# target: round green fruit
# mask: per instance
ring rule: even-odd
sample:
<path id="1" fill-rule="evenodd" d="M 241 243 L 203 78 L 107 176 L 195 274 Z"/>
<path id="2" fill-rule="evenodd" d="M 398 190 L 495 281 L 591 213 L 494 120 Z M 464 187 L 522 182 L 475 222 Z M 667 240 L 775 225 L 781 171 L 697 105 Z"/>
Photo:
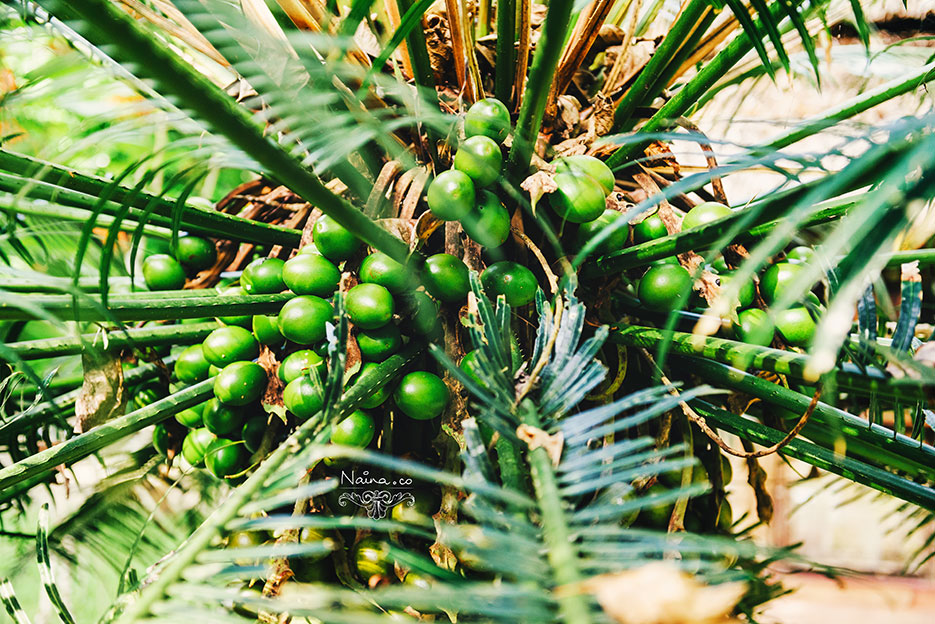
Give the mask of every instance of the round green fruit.
<path id="1" fill-rule="evenodd" d="M 252 316 L 248 315 L 243 315 L 239 316 L 232 316 L 218 317 L 219 321 L 228 326 L 238 326 L 248 329 L 252 327 Z M 246 295 L 246 293 L 240 286 L 234 286 L 223 290 L 219 293 L 223 296 L 239 296 Z"/>
<path id="2" fill-rule="evenodd" d="M 246 293 L 251 295 L 264 294 L 273 294 L 281 292 L 285 289 L 283 274 L 284 261 L 278 258 L 260 258 L 249 263 L 244 269 L 241 276 L 241 284 Z"/>
<path id="3" fill-rule="evenodd" d="M 246 468 L 246 454 L 242 443 L 223 438 L 217 438 L 206 449 L 204 460 L 207 468 L 216 478 L 223 479 L 241 472 Z"/>
<path id="4" fill-rule="evenodd" d="M 168 432 L 165 426 L 160 423 L 155 426 L 153 432 L 153 446 L 157 453 L 164 456 L 167 456 L 170 441 Z"/>
<path id="5" fill-rule="evenodd" d="M 219 328 L 211 332 L 205 339 L 202 345 L 205 359 L 212 365 L 222 368 L 231 363 L 239 361 L 249 361 L 259 356 L 259 347 L 256 339 L 251 332 L 243 328 L 235 326 Z"/>
<path id="6" fill-rule="evenodd" d="M 577 242 L 580 250 L 594 237 L 606 229 L 616 226 L 616 230 L 597 247 L 597 253 L 604 254 L 611 253 L 626 247 L 629 230 L 621 213 L 611 209 L 606 209 L 597 219 L 580 225 L 577 234 Z"/>
<path id="7" fill-rule="evenodd" d="M 309 369 L 315 369 L 324 374 L 325 365 L 325 361 L 319 354 L 312 350 L 308 349 L 301 349 L 290 354 L 281 362 L 278 374 L 281 380 L 288 384 L 299 377 L 307 376 Z"/>
<path id="8" fill-rule="evenodd" d="M 365 330 L 372 330 L 382 327 L 391 321 L 395 310 L 393 297 L 387 289 L 377 284 L 363 283 L 355 286 L 348 291 L 346 298 L 346 309 L 349 319 L 358 327 Z"/>
<path id="9" fill-rule="evenodd" d="M 755 308 L 744 310 L 738 314 L 738 322 L 733 325 L 734 333 L 738 340 L 748 344 L 763 346 L 767 346 L 772 342 L 774 335 L 774 326 L 767 313 L 761 309 Z"/>
<path id="10" fill-rule="evenodd" d="M 770 304 L 778 300 L 786 289 L 796 284 L 799 275 L 805 268 L 802 264 L 798 264 L 789 262 L 777 262 L 766 269 L 760 281 L 760 291 L 765 301 Z"/>
<path id="11" fill-rule="evenodd" d="M 398 407 L 408 416 L 417 420 L 429 420 L 438 417 L 445 409 L 449 400 L 449 392 L 447 387 L 437 375 L 423 371 L 410 372 L 403 377 L 394 394 L 394 399 Z"/>
<path id="12" fill-rule="evenodd" d="M 815 250 L 807 246 L 797 246 L 786 253 L 786 258 L 788 262 L 808 263 L 814 261 L 816 254 Z"/>
<path id="13" fill-rule="evenodd" d="M 350 258 L 360 248 L 361 242 L 356 236 L 333 219 L 326 215 L 322 215 L 316 222 L 313 228 L 314 243 L 317 249 L 322 255 L 336 263 Z"/>
<path id="14" fill-rule="evenodd" d="M 333 430 L 331 437 L 331 442 L 335 444 L 360 448 L 365 448 L 373 438 L 375 431 L 375 425 L 373 419 L 366 413 L 360 410 L 356 410 L 336 425 Z"/>
<path id="15" fill-rule="evenodd" d="M 440 253 L 428 257 L 425 262 L 425 272 L 423 276 L 423 282 L 428 293 L 442 301 L 450 303 L 463 301 L 470 290 L 469 276 L 467 266 L 458 258 L 450 254 Z"/>
<path id="16" fill-rule="evenodd" d="M 258 363 L 241 361 L 227 365 L 215 379 L 214 392 L 219 401 L 227 405 L 243 406 L 253 402 L 261 397 L 267 386 L 267 373 Z"/>
<path id="17" fill-rule="evenodd" d="M 692 208 L 685 216 L 682 222 L 682 231 L 701 226 L 726 216 L 732 214 L 731 209 L 723 204 L 715 202 L 704 202 Z"/>
<path id="18" fill-rule="evenodd" d="M 479 350 L 475 349 L 467 353 L 462 359 L 459 365 L 459 367 L 472 381 L 480 387 L 484 389 L 485 385 L 478 372 L 480 366 L 479 361 Z"/>
<path id="19" fill-rule="evenodd" d="M 433 524 L 432 516 L 439 511 L 440 501 L 439 496 L 428 490 L 420 489 L 413 492 L 414 502 L 406 501 L 393 507 L 391 517 L 395 522 L 428 526 Z"/>
<path id="20" fill-rule="evenodd" d="M 737 299 L 740 308 L 747 308 L 752 305 L 755 297 L 755 286 L 752 281 L 748 281 L 743 284 L 738 294 Z M 734 277 L 734 272 L 725 272 L 718 276 L 719 281 L 722 288 L 726 287 Z"/>
<path id="21" fill-rule="evenodd" d="M 253 333 L 259 343 L 267 346 L 274 347 L 281 345 L 285 340 L 278 328 L 278 315 L 269 316 L 263 315 L 255 315 L 252 320 L 252 325 Z"/>
<path id="22" fill-rule="evenodd" d="M 816 328 L 816 324 L 808 309 L 803 306 L 795 306 L 775 314 L 775 328 L 786 342 L 793 346 L 806 347 L 811 341 Z"/>
<path id="23" fill-rule="evenodd" d="M 183 383 L 191 384 L 203 381 L 208 378 L 210 364 L 205 357 L 202 344 L 195 344 L 184 349 L 178 357 L 174 366 L 174 370 L 177 380 Z"/>
<path id="24" fill-rule="evenodd" d="M 361 407 L 368 409 L 372 409 L 377 407 L 385 402 L 389 395 L 389 388 L 384 384 L 375 390 L 366 398 L 361 403 Z M 350 385 L 354 385 L 362 376 L 378 366 L 375 362 L 365 362 L 362 366 L 360 370 L 351 381 Z"/>
<path id="25" fill-rule="evenodd" d="M 511 124 L 509 110 L 500 100 L 493 98 L 485 98 L 474 103 L 467 111 L 464 122 L 464 130 L 467 137 L 484 136 L 501 143 L 509 133 Z"/>
<path id="26" fill-rule="evenodd" d="M 297 250 L 299 254 L 305 254 L 322 255 L 315 244 L 313 242 L 309 242 L 309 243 Z"/>
<path id="27" fill-rule="evenodd" d="M 366 581 L 374 576 L 387 577 L 392 572 L 393 564 L 389 559 L 389 550 L 386 543 L 372 537 L 365 537 L 354 546 L 352 558 L 359 576 Z"/>
<path id="28" fill-rule="evenodd" d="M 459 147 L 453 161 L 454 169 L 464 172 L 472 179 L 476 188 L 481 188 L 491 185 L 500 175 L 502 164 L 502 153 L 499 145 L 494 140 L 484 136 L 474 136 L 466 139 Z"/>
<path id="29" fill-rule="evenodd" d="M 363 359 L 373 362 L 381 362 L 398 350 L 402 343 L 402 338 L 399 330 L 393 323 L 388 323 L 382 327 L 372 330 L 357 332 L 357 342 Z"/>
<path id="30" fill-rule="evenodd" d="M 558 173 L 553 178 L 558 190 L 549 195 L 550 204 L 555 212 L 565 220 L 575 223 L 583 223 L 592 221 L 600 216 L 604 211 L 606 207 L 605 197 L 603 189 L 598 182 L 589 176 L 577 173 Z"/>
<path id="31" fill-rule="evenodd" d="M 283 402 L 287 409 L 296 416 L 297 420 L 304 421 L 318 413 L 323 406 L 323 398 L 321 390 L 313 380 L 305 376 L 301 376 L 288 383 L 283 392 Z"/>
<path id="32" fill-rule="evenodd" d="M 403 325 L 404 330 L 411 330 L 410 335 L 416 335 L 425 336 L 433 334 L 439 328 L 439 313 L 438 304 L 424 292 L 417 291 L 403 299 L 405 313 L 410 319 L 410 323 Z"/>
<path id="33" fill-rule="evenodd" d="M 668 231 L 661 217 L 656 213 L 645 218 L 639 223 L 632 226 L 633 230 L 633 240 L 635 244 L 639 244 L 667 236 Z"/>
<path id="34" fill-rule="evenodd" d="M 574 155 L 558 159 L 555 163 L 557 173 L 572 173 L 583 174 L 589 176 L 599 183 L 604 191 L 605 196 L 613 192 L 615 184 L 615 176 L 612 170 L 607 166 L 605 162 L 595 157 L 587 155 Z"/>
<path id="35" fill-rule="evenodd" d="M 462 226 L 464 230 L 472 240 L 485 247 L 493 248 L 502 245 L 509 237 L 511 225 L 509 212 L 494 194 L 488 191 L 480 191 L 476 208 L 461 220 Z"/>
<path id="36" fill-rule="evenodd" d="M 185 272 L 180 263 L 171 256 L 164 254 L 156 254 L 145 258 L 142 267 L 142 271 L 145 283 L 150 290 L 157 291 L 182 289 L 186 280 Z"/>
<path id="37" fill-rule="evenodd" d="M 382 286 L 394 294 L 402 293 L 411 289 L 415 284 L 407 268 L 403 265 L 382 252 L 375 252 L 365 257 L 361 264 L 359 272 L 360 282 L 371 283 Z"/>
<path id="38" fill-rule="evenodd" d="M 332 320 L 334 312 L 331 304 L 319 297 L 311 295 L 296 296 L 286 303 L 279 312 L 278 323 L 280 331 L 285 338 L 301 345 L 310 345 L 322 341 L 326 335 L 326 324 Z"/>
<path id="39" fill-rule="evenodd" d="M 667 503 L 658 503 L 649 507 L 645 507 L 640 510 L 639 519 L 647 525 L 653 528 L 664 529 L 668 526 L 674 506 L 673 502 Z M 661 495 L 669 491 L 665 486 L 658 483 L 652 486 L 644 493 L 644 497 L 656 496 Z"/>
<path id="40" fill-rule="evenodd" d="M 689 272 L 678 264 L 661 264 L 650 268 L 640 280 L 638 294 L 640 301 L 649 308 L 660 311 L 671 311 L 681 308 L 689 296 L 692 282 Z"/>
<path id="41" fill-rule="evenodd" d="M 202 346 L 205 358 L 210 364 L 222 368 L 233 362 L 254 360 L 259 354 L 259 347 L 256 339 L 251 332 L 243 328 L 235 326 L 219 328 L 211 332 L 205 339 Z"/>
<path id="42" fill-rule="evenodd" d="M 433 215 L 442 220 L 458 220 L 468 215 L 474 206 L 475 198 L 475 191 L 474 182 L 468 174 L 455 168 L 441 173 L 430 183 L 427 192 L 427 201 L 429 208 Z"/>
<path id="43" fill-rule="evenodd" d="M 490 298 L 495 299 L 500 295 L 504 295 L 508 304 L 514 307 L 519 307 L 529 304 L 534 300 L 538 287 L 538 283 L 533 273 L 527 268 L 517 263 L 509 261 L 502 261 L 489 265 L 481 275 L 481 282 L 486 293 Z"/>
<path id="44" fill-rule="evenodd" d="M 241 431 L 241 438 L 243 439 L 245 448 L 251 453 L 257 452 L 261 445 L 268 426 L 267 421 L 265 417 L 254 417 L 247 420 L 244 424 Z"/>
<path id="45" fill-rule="evenodd" d="M 203 462 L 205 453 L 210 444 L 216 439 L 215 435 L 205 428 L 192 429 L 188 434 L 183 441 L 181 453 L 186 462 L 192 466 L 197 467 Z"/>
<path id="46" fill-rule="evenodd" d="M 332 296 L 337 288 L 341 278 L 341 273 L 335 265 L 323 256 L 309 253 L 297 255 L 286 262 L 283 267 L 282 274 L 283 281 L 288 288 L 298 295 L 313 295 L 325 298 Z"/>
<path id="47" fill-rule="evenodd" d="M 217 398 L 208 400 L 203 409 L 203 425 L 212 433 L 219 436 L 230 436 L 242 430 L 246 416 L 246 412 L 242 408 L 221 403 Z"/>
<path id="48" fill-rule="evenodd" d="M 200 404 L 176 413 L 175 418 L 177 422 L 188 428 L 197 428 L 203 426 L 203 416 L 204 404 Z"/>
<path id="49" fill-rule="evenodd" d="M 214 243 L 206 239 L 194 236 L 184 236 L 179 238 L 175 256 L 179 262 L 195 271 L 201 271 L 212 267 L 217 259 L 217 253 Z"/>
<path id="50" fill-rule="evenodd" d="M 733 514 L 731 506 L 728 500 L 725 497 L 721 502 L 716 525 L 719 530 L 726 533 L 730 532 L 733 525 Z"/>

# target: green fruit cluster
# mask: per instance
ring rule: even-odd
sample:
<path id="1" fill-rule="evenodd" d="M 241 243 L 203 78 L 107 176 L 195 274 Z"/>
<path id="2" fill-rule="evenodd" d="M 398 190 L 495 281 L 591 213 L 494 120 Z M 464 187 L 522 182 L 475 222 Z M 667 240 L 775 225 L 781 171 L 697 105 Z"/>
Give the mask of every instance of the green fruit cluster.
<path id="1" fill-rule="evenodd" d="M 440 219 L 448 221 L 460 221 L 465 233 L 482 247 L 495 248 L 506 242 L 510 233 L 510 214 L 494 193 L 488 190 L 500 176 L 503 163 L 502 141 L 506 138 L 510 128 L 509 112 L 503 103 L 493 98 L 487 98 L 472 104 L 466 115 L 464 125 L 466 138 L 458 147 L 453 160 L 453 168 L 441 173 L 432 181 L 427 190 L 426 200 L 432 214 Z"/>
<path id="2" fill-rule="evenodd" d="M 142 265 L 142 272 L 145 283 L 150 290 L 181 290 L 185 284 L 187 275 L 193 275 L 213 266 L 217 258 L 216 248 L 213 242 L 204 238 L 188 235 L 179 238 L 173 254 L 163 253 L 152 254 L 145 258 Z"/>
<path id="3" fill-rule="evenodd" d="M 806 299 L 784 310 L 776 312 L 756 306 L 757 287 L 752 280 L 742 284 L 732 308 L 737 314 L 728 335 L 745 343 L 762 346 L 769 346 L 777 335 L 790 347 L 809 347 L 817 326 L 814 310 L 822 308 L 816 295 L 809 293 Z M 692 306 L 695 297 L 691 293 L 692 280 L 690 273 L 673 258 L 653 264 L 640 278 L 636 290 L 641 303 L 650 309 L 661 312 L 668 312 Z M 813 257 L 814 251 L 806 247 L 797 247 L 786 254 L 786 258 L 769 265 L 759 276 L 759 294 L 766 305 L 771 306 L 780 300 L 783 293 L 797 282 L 806 262 Z M 715 273 L 721 286 L 727 286 L 735 277 L 721 259 L 706 268 Z M 698 300 L 699 306 L 705 305 Z"/>

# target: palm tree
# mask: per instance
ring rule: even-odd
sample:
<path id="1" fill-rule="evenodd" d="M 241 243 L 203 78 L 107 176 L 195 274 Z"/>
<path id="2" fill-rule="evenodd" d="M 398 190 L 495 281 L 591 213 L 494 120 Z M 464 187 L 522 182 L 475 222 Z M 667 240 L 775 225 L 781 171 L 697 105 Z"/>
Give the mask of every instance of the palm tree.
<path id="1" fill-rule="evenodd" d="M 935 473 L 927 390 L 935 378 L 918 330 L 928 272 L 933 141 L 928 113 L 854 131 L 848 119 L 927 84 L 934 66 L 922 64 L 759 145 L 741 146 L 726 160 L 690 118 L 726 88 L 805 64 L 820 83 L 823 73 L 815 43 L 829 25 L 848 18 L 869 49 L 869 28 L 860 3 L 686 0 L 660 35 L 646 38 L 667 2 L 456 2 L 287 2 L 44 0 L 8 3 L 7 28 L 39 24 L 121 86 L 132 107 L 92 127 L 76 128 L 53 163 L 4 145 L 0 150 L 0 200 L 8 218 L 2 246 L 6 375 L 0 496 L 10 512 L 24 515 L 40 492 L 79 461 L 97 455 L 110 472 L 52 532 L 43 509 L 35 538 L 43 589 L 62 622 L 76 621 L 50 563 L 52 552 L 113 568 L 117 593 L 104 621 L 170 620 L 375 622 L 434 615 L 470 621 L 650 622 L 681 608 L 698 621 L 746 613 L 783 591 L 765 568 L 795 553 L 756 548 L 744 534 L 769 515 L 757 458 L 777 451 L 921 507 L 935 509 Z M 320 402 L 304 421 L 286 409 L 277 371 L 292 347 L 259 348 L 263 400 L 251 402 L 263 425 L 247 466 L 219 479 L 180 463 L 184 432 L 173 417 L 214 398 L 216 374 L 187 385 L 169 374 L 182 346 L 198 344 L 233 317 L 260 319 L 276 314 L 296 296 L 281 286 L 262 294 L 218 290 L 258 258 L 290 258 L 328 219 L 395 263 L 438 299 L 428 256 L 449 253 L 470 270 L 470 295 L 432 310 L 424 331 L 404 321 L 405 345 L 363 368 L 359 329 L 350 329 L 360 254 L 347 260 L 319 354 L 326 362 L 299 379 L 312 386 Z M 444 171 L 463 137 L 463 111 L 491 96 L 505 105 L 512 123 L 491 197 L 509 212 L 506 244 L 479 246 L 468 222 L 444 221 L 422 201 L 430 180 Z M 339 426 L 406 374 L 430 369 L 443 376 L 450 399 L 438 419 L 414 422 L 400 399 L 382 405 L 380 432 L 367 449 L 330 443 Z M 184 235 L 213 239 L 217 258 L 177 291 L 139 288 L 141 260 L 159 249 L 178 256 Z M 562 197 L 562 176 L 587 151 L 614 171 L 590 230 L 566 218 L 585 194 Z M 762 508 L 742 531 L 729 515 L 722 455 L 744 457 Z M 782 181 L 770 192 L 727 211 L 723 181 L 765 169 Z M 526 263 L 540 287 L 521 301 L 499 287 L 485 268 L 506 259 Z M 87 152 L 130 138 L 140 143 L 116 176 L 93 175 Z M 737 306 L 775 318 L 778 331 L 765 341 L 746 335 Z M 779 283 L 772 274 L 805 232 L 814 249 Z M 686 274 L 654 305 L 647 268 Z M 69 89 L 67 63 L 50 61 L 30 79 Z M 843 143 L 821 153 L 799 149 L 806 138 L 847 129 Z M 701 146 L 707 167 L 684 166 L 669 148 L 683 141 Z M 0 593 L 14 621 L 29 622 L 8 581 Z M 632 234 L 645 219 L 658 219 L 665 231 L 642 242 Z M 690 228 L 679 214 L 701 205 L 715 217 Z M 408 286 L 394 296 L 405 315 L 417 299 Z M 169 460 L 148 445 L 155 425 Z M 184 493 L 196 493 L 206 504 L 185 507 Z M 723 431 L 740 437 L 742 449 L 724 440 Z"/>

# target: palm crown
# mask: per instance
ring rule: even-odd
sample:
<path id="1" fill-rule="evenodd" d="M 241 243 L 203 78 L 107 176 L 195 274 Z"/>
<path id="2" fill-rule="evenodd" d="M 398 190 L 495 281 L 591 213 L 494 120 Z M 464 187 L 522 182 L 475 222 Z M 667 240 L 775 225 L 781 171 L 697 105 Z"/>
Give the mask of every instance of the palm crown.
<path id="1" fill-rule="evenodd" d="M 768 499 L 755 459 L 777 451 L 917 505 L 923 515 L 935 506 L 927 388 L 935 378 L 916 330 L 923 317 L 933 148 L 928 113 L 853 132 L 827 154 L 800 150 L 801 142 L 929 82 L 933 65 L 921 65 L 759 145 L 738 146 L 727 159 L 689 118 L 719 103 L 718 92 L 804 63 L 822 81 L 817 40 L 829 23 L 849 18 L 867 47 L 870 31 L 860 3 L 686 0 L 663 33 L 647 36 L 667 2 L 548 2 L 370 2 L 8 2 L 7 29 L 39 24 L 75 50 L 42 66 L 8 100 L 28 113 L 30 86 L 67 84 L 67 70 L 92 64 L 102 83 L 132 102 L 96 127 L 78 129 L 65 151 L 0 147 L 0 202 L 9 218 L 2 243 L 6 375 L 0 495 L 11 517 L 28 518 L 39 488 L 56 481 L 56 470 L 97 454 L 111 472 L 49 536 L 48 510 L 41 511 L 36 546 L 45 591 L 63 622 L 75 621 L 49 564 L 71 535 L 114 569 L 118 596 L 103 618 L 124 623 L 153 617 L 368 622 L 436 615 L 472 621 L 631 622 L 635 610 L 683 601 L 702 615 L 749 614 L 782 590 L 764 569 L 792 552 L 756 548 L 733 521 L 724 490 L 731 468 L 721 454 L 745 457 L 759 501 Z M 146 146 L 115 175 L 94 175 L 87 153 L 130 137 Z M 771 192 L 731 208 L 722 180 L 770 170 L 781 180 Z M 707 166 L 691 167 L 672 145 L 699 145 Z M 29 621 L 7 582 L 2 598 L 16 621 Z M 207 504 L 172 509 L 183 492 L 197 492 Z M 671 588 L 664 598 L 631 591 L 643 583 Z M 382 487 L 354 487 L 363 472 Z M 719 431 L 739 436 L 742 449 L 725 442 Z M 147 487 L 161 496 L 145 504 L 139 493 Z M 895 308 L 886 286 L 900 290 Z"/>

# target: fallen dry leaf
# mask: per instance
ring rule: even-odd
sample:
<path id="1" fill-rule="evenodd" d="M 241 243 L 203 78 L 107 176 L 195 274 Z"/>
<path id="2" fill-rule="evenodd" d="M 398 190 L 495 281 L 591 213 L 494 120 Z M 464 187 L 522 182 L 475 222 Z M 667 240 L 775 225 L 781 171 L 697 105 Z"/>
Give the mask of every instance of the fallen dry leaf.
<path id="1" fill-rule="evenodd" d="M 746 590 L 744 583 L 728 583 L 717 585 L 707 585 L 698 581 L 691 575 L 679 569 L 673 564 L 660 562 L 621 572 L 601 575 L 584 581 L 580 586 L 581 590 L 594 596 L 607 614 L 618 624 L 711 624 L 738 621 L 729 615 Z"/>
<path id="2" fill-rule="evenodd" d="M 124 414 L 128 397 L 124 391 L 123 380 L 123 370 L 120 358 L 104 353 L 86 352 L 81 355 L 84 380 L 75 408 L 76 417 L 75 432 L 80 434 L 86 432 L 95 426 L 109 421 Z"/>

